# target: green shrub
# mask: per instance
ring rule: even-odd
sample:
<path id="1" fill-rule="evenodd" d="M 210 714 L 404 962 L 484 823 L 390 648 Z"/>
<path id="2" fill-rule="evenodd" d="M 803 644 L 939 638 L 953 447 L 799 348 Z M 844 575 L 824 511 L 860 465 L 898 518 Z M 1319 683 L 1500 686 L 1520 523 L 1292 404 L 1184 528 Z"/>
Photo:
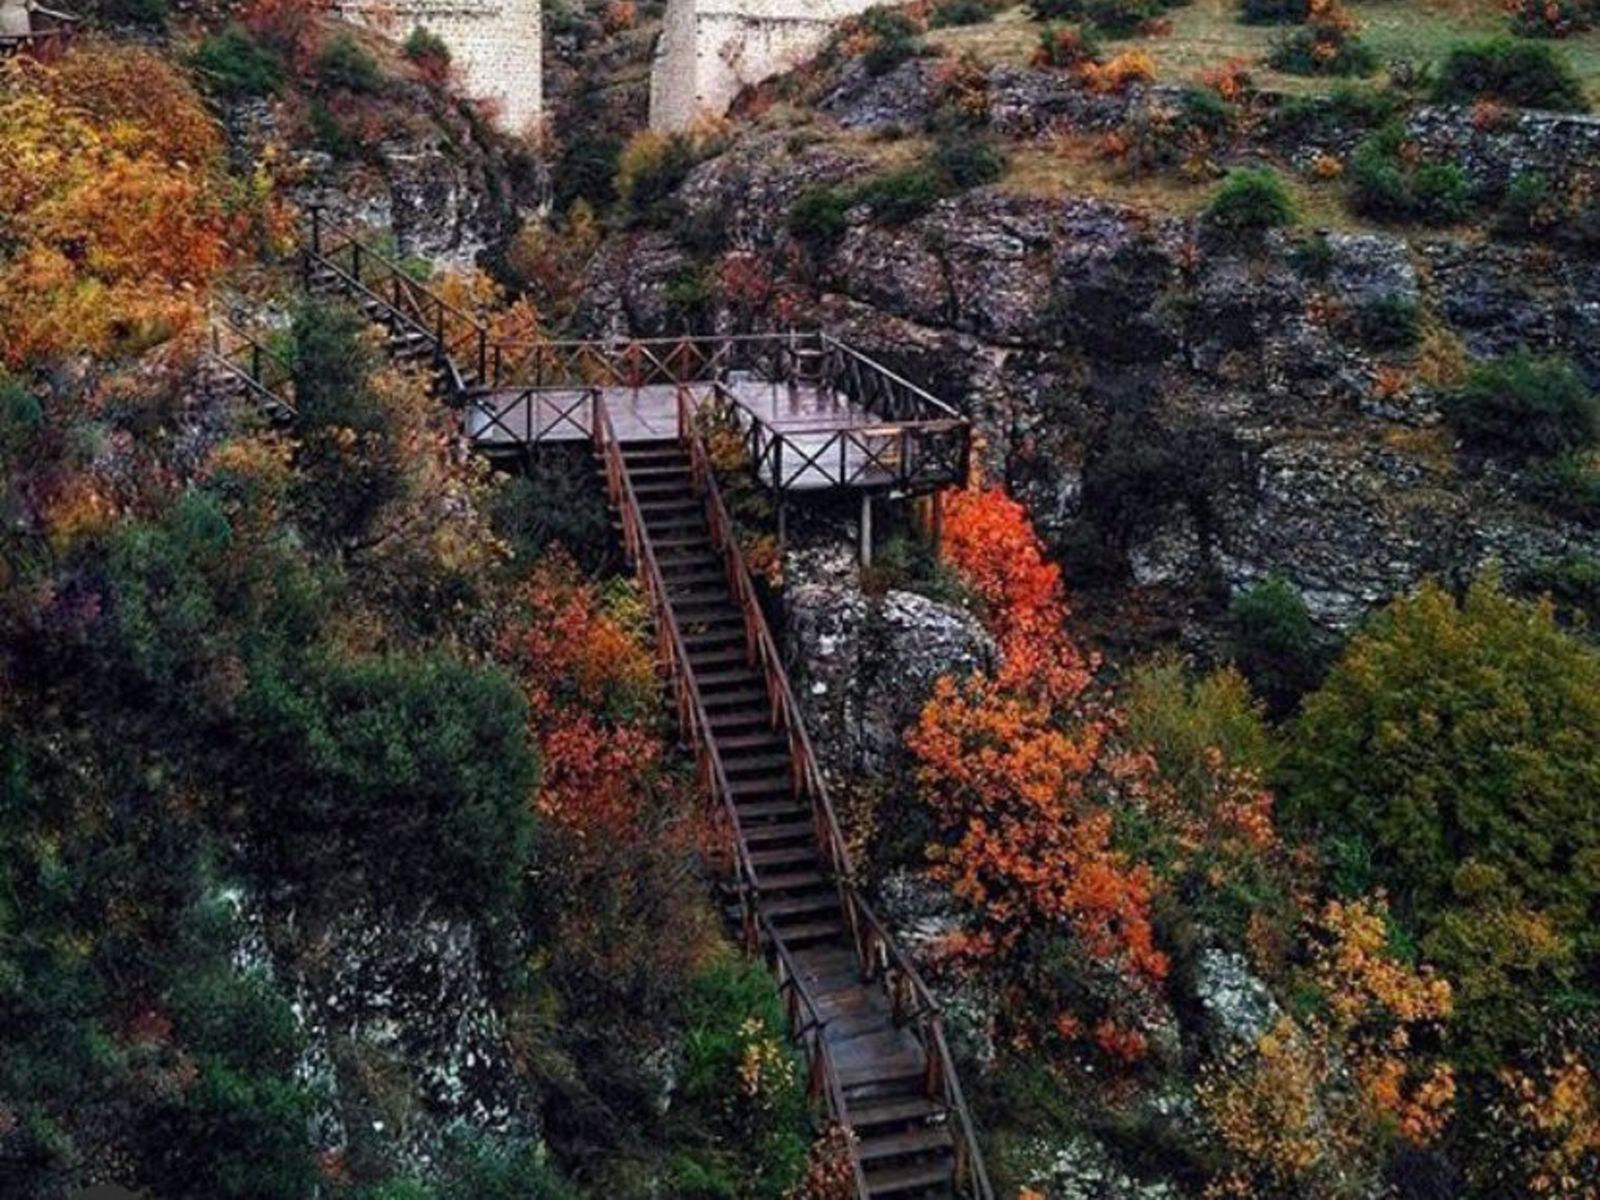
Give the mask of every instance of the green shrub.
<path id="1" fill-rule="evenodd" d="M 1300 75 L 1337 76 L 1364 76 L 1373 73 L 1378 65 L 1378 56 L 1354 34 L 1346 33 L 1335 34 L 1326 27 L 1306 25 L 1293 30 L 1276 43 L 1269 58 L 1270 65 L 1283 72 Z"/>
<path id="2" fill-rule="evenodd" d="M 1295 245 L 1289 254 L 1289 260 L 1294 269 L 1311 279 L 1325 280 L 1332 271 L 1334 256 L 1333 248 L 1325 234 L 1317 233 Z"/>
<path id="3" fill-rule="evenodd" d="M 987 0 L 945 0 L 933 9 L 929 19 L 930 26 L 934 28 L 969 26 L 984 23 L 992 18 L 993 12 Z"/>
<path id="4" fill-rule="evenodd" d="M 659 227 L 676 215 L 675 193 L 702 156 L 693 138 L 685 134 L 675 133 L 663 136 L 651 130 L 636 135 L 622 148 L 618 161 L 616 193 L 632 220 Z"/>
<path id="5" fill-rule="evenodd" d="M 843 236 L 848 226 L 847 215 L 850 205 L 850 197 L 839 188 L 822 186 L 810 188 L 800 194 L 789 212 L 786 225 L 793 236 L 814 247 L 828 247 Z"/>
<path id="6" fill-rule="evenodd" d="M 1600 465 L 1591 454 L 1567 452 L 1531 466 L 1525 480 L 1526 490 L 1531 498 L 1551 511 L 1592 526 L 1600 526 Z"/>
<path id="7" fill-rule="evenodd" d="M 1391 122 L 1361 142 L 1351 157 L 1351 203 L 1358 212 L 1377 219 L 1395 221 L 1413 220 L 1433 224 L 1449 224 L 1466 218 L 1473 206 L 1472 190 L 1462 170 L 1454 164 L 1415 163 L 1406 152 L 1407 134 L 1399 122 Z"/>
<path id="8" fill-rule="evenodd" d="M 568 452 L 565 447 L 550 446 L 543 449 L 524 474 L 513 475 L 502 483 L 490 501 L 489 516 L 496 534 L 510 546 L 518 562 L 530 563 L 560 544 L 589 574 L 594 576 L 616 565 L 610 530 L 610 509 L 586 449 L 580 445 Z"/>
<path id="9" fill-rule="evenodd" d="M 1319 680 L 1324 664 L 1321 638 L 1299 592 L 1284 578 L 1275 575 L 1234 597 L 1230 611 L 1232 657 L 1275 714 L 1289 712 L 1299 700 Z"/>
<path id="10" fill-rule="evenodd" d="M 940 138 L 932 155 L 934 168 L 946 178 L 953 190 L 964 190 L 996 182 L 1005 172 L 1006 158 L 990 139 L 969 135 Z"/>
<path id="11" fill-rule="evenodd" d="M 1550 458 L 1591 448 L 1600 442 L 1600 400 L 1569 361 L 1520 351 L 1473 368 L 1465 384 L 1447 398 L 1444 414 L 1468 446 L 1484 454 L 1519 461 Z"/>
<path id="12" fill-rule="evenodd" d="M 1555 38 L 1564 37 L 1589 28 L 1600 13 L 1600 7 L 1592 0 L 1508 0 L 1501 6 L 1509 10 L 1511 29 L 1518 36 L 1532 38 Z"/>
<path id="13" fill-rule="evenodd" d="M 943 175 L 934 167 L 920 164 L 902 168 L 879 176 L 862 185 L 856 198 L 869 207 L 877 219 L 888 225 L 905 224 L 926 214 L 949 190 Z"/>
<path id="14" fill-rule="evenodd" d="M 1062 21 L 1075 22 L 1083 19 L 1085 10 L 1084 0 L 1029 0 L 1028 7 L 1035 20 L 1048 21 Z"/>
<path id="15" fill-rule="evenodd" d="M 1242 0 L 1240 7 L 1240 20 L 1247 24 L 1299 24 L 1306 20 L 1310 12 L 1309 0 Z"/>
<path id="16" fill-rule="evenodd" d="M 142 26 L 156 28 L 164 27 L 170 15 L 171 7 L 168 0 L 93 0 L 90 8 L 101 19 L 112 24 Z"/>
<path id="17" fill-rule="evenodd" d="M 272 50 L 256 41 L 242 26 L 231 24 L 220 33 L 208 37 L 195 52 L 191 61 L 211 91 L 228 98 L 263 96 L 275 93 L 283 83 L 284 69 L 282 61 Z"/>
<path id="18" fill-rule="evenodd" d="M 1583 617 L 1592 627 L 1600 618 L 1600 558 L 1585 554 L 1572 554 L 1542 565 L 1522 580 L 1524 584 L 1549 595 L 1559 606 Z"/>
<path id="19" fill-rule="evenodd" d="M 1420 309 L 1415 302 L 1399 296 L 1390 295 L 1375 298 L 1360 304 L 1352 313 L 1352 323 L 1357 337 L 1366 345 L 1375 349 L 1400 349 L 1414 346 L 1421 337 Z"/>
<path id="20" fill-rule="evenodd" d="M 382 90 L 383 79 L 377 63 L 352 35 L 346 32 L 339 32 L 330 37 L 315 60 L 313 70 L 321 86 L 329 89 L 342 90 L 358 94 L 376 94 Z"/>
<path id="21" fill-rule="evenodd" d="M 356 160 L 369 150 L 348 132 L 321 97 L 312 96 L 308 108 L 308 117 L 313 144 L 339 162 L 348 162 Z"/>
<path id="22" fill-rule="evenodd" d="M 1256 232 L 1293 223 L 1295 216 L 1294 205 L 1282 182 L 1274 172 L 1266 168 L 1232 170 L 1212 197 L 1206 209 L 1206 219 L 1219 228 L 1236 232 Z"/>
<path id="23" fill-rule="evenodd" d="M 1548 177 L 1538 171 L 1519 174 L 1511 180 L 1502 199 L 1496 227 L 1503 234 L 1516 237 L 1531 237 L 1548 233 L 1560 226 L 1569 215 L 1564 198 L 1556 194 Z"/>
<path id="24" fill-rule="evenodd" d="M 1148 22 L 1159 16 L 1166 7 L 1162 0 L 1085 0 L 1083 7 L 1084 20 L 1106 35 L 1119 37 L 1133 34 Z"/>
<path id="25" fill-rule="evenodd" d="M 240 704 L 248 746 L 263 766 L 251 783 L 257 794 L 250 813 L 263 847 L 277 847 L 280 870 L 299 877 L 347 869 L 353 855 L 377 889 L 390 899 L 426 894 L 458 908 L 491 916 L 503 912 L 517 896 L 531 849 L 532 819 L 528 803 L 536 777 L 535 759 L 527 738 L 525 702 L 518 688 L 497 670 L 474 668 L 439 655 L 428 659 L 375 658 L 312 662 L 300 667 L 273 661 L 259 665 Z"/>
<path id="26" fill-rule="evenodd" d="M 1034 57 L 1035 64 L 1063 68 L 1076 67 L 1097 61 L 1100 55 L 1100 49 L 1097 41 L 1086 28 L 1067 26 L 1052 23 L 1041 29 Z"/>
<path id="27" fill-rule="evenodd" d="M 1223 99 L 1217 91 L 1211 88 L 1195 87 L 1186 87 L 1178 99 L 1184 125 L 1212 136 L 1220 135 L 1232 129 L 1237 121 L 1239 112 L 1236 106 Z"/>
<path id="28" fill-rule="evenodd" d="M 680 1094 L 674 1113 L 686 1144 L 674 1163 L 674 1195 L 762 1197 L 772 1200 L 788 1195 L 804 1169 L 808 1139 L 808 1117 L 802 1075 L 787 1042 L 785 1016 L 772 978 L 762 965 L 726 952 L 694 977 L 684 1003 Z M 738 1089 L 741 1069 L 753 1056 L 761 1063 L 755 1094 L 742 1103 L 728 1104 L 730 1089 Z"/>
<path id="29" fill-rule="evenodd" d="M 448 46 L 443 39 L 422 25 L 418 25 L 410 33 L 402 47 L 404 55 L 414 63 L 424 64 L 436 69 L 447 67 L 451 61 L 451 54 Z"/>
<path id="30" fill-rule="evenodd" d="M 922 53 L 923 47 L 916 24 L 909 15 L 897 9 L 877 7 L 866 10 L 858 19 L 859 28 L 870 36 L 870 47 L 862 58 L 868 70 L 873 75 L 885 74 L 897 66 Z"/>
<path id="31" fill-rule="evenodd" d="M 175 1106 L 152 1133 L 152 1155 L 167 1154 L 155 1184 L 162 1195 L 204 1195 L 221 1200 L 297 1200 L 314 1192 L 317 1176 L 305 1129 L 312 1113 L 312 1097 L 290 1080 L 245 1074 L 209 1058 L 201 1063 L 197 1081 L 186 1090 L 181 1106 Z"/>
<path id="32" fill-rule="evenodd" d="M 1526 107 L 1583 112 L 1587 107 L 1582 85 L 1563 56 L 1548 44 L 1499 37 L 1458 45 L 1447 56 L 1432 90 L 1435 100 L 1446 103 L 1470 103 L 1483 98 Z"/>

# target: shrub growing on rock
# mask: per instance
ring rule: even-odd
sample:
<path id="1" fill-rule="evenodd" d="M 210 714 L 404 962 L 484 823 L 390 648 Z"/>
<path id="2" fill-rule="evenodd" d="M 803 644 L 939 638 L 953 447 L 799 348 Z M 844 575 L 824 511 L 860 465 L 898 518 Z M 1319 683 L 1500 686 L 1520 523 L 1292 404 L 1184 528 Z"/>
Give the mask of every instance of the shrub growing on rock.
<path id="1" fill-rule="evenodd" d="M 1006 167 L 1005 155 L 988 139 L 971 135 L 941 138 L 933 152 L 934 164 L 956 190 L 964 190 L 993 183 L 1001 177 Z"/>
<path id="2" fill-rule="evenodd" d="M 1445 415 L 1466 443 L 1482 453 L 1521 461 L 1549 458 L 1594 447 L 1600 440 L 1600 401 L 1570 362 L 1559 358 L 1545 358 L 1523 351 L 1474 367 L 1465 385 L 1448 398 Z"/>
<path id="3" fill-rule="evenodd" d="M 1449 51 L 1433 88 L 1433 96 L 1439 102 L 1463 104 L 1485 99 L 1527 107 L 1577 112 L 1588 108 L 1582 85 L 1563 56 L 1547 44 L 1501 37 L 1462 44 Z"/>
<path id="4" fill-rule="evenodd" d="M 1292 74 L 1345 76 L 1370 74 L 1377 66 L 1377 56 L 1359 40 L 1356 20 L 1335 0 L 1312 0 L 1307 23 L 1290 33 L 1277 44 L 1270 58 L 1270 65 Z"/>
<path id="5" fill-rule="evenodd" d="M 1590 28 L 1598 10 L 1592 0 L 1505 0 L 1504 6 L 1507 10 L 1512 31 L 1519 36 L 1531 38 L 1557 38 L 1566 37 Z"/>
<path id="6" fill-rule="evenodd" d="M 1351 203 L 1359 213 L 1381 220 L 1414 220 L 1432 224 L 1446 224 L 1464 219 L 1472 209 L 1472 191 L 1461 168 L 1452 163 L 1420 163 L 1409 153 L 1406 129 L 1393 121 L 1363 141 L 1352 155 L 1349 175 L 1352 187 Z"/>
<path id="7" fill-rule="evenodd" d="M 826 247 L 842 237 L 847 227 L 847 213 L 850 206 L 850 198 L 842 189 L 831 187 L 813 187 L 801 193 L 790 210 L 787 221 L 787 227 L 793 236 L 814 247 Z"/>
<path id="8" fill-rule="evenodd" d="M 1319 679 L 1325 663 L 1319 637 L 1301 594 L 1285 579 L 1275 575 L 1236 596 L 1230 609 L 1232 655 L 1254 688 L 1276 714 L 1288 712 Z"/>
<path id="9" fill-rule="evenodd" d="M 1095 40 L 1085 31 L 1077 27 L 1052 24 L 1040 32 L 1038 45 L 1032 57 L 1032 65 L 1039 67 L 1073 68 L 1092 63 L 1099 58 L 1099 47 Z"/>
<path id="10" fill-rule="evenodd" d="M 1306 20 L 1310 10 L 1310 0 L 1242 0 L 1240 7 L 1240 20 L 1247 24 L 1296 24 Z"/>
<path id="11" fill-rule="evenodd" d="M 1293 203 L 1281 180 L 1269 168 L 1235 170 L 1231 172 L 1213 196 L 1206 210 L 1206 220 L 1220 228 L 1237 232 L 1259 232 L 1271 228 L 1290 224 L 1296 219 Z"/>
<path id="12" fill-rule="evenodd" d="M 1352 323 L 1355 334 L 1363 344 L 1376 349 L 1400 349 L 1415 345 L 1421 336 L 1420 310 L 1415 302 L 1396 295 L 1388 295 L 1371 299 L 1357 306 L 1352 315 Z"/>
<path id="13" fill-rule="evenodd" d="M 375 94 L 382 90 L 383 78 L 377 63 L 351 34 L 340 32 L 331 37 L 316 59 L 315 72 L 319 83 L 325 88 L 342 90 L 358 94 Z"/>
<path id="14" fill-rule="evenodd" d="M 275 52 L 255 40 L 243 26 L 232 24 L 203 42 L 192 57 L 191 64 L 200 74 L 209 90 L 221 96 L 232 99 L 270 95 L 278 90 L 283 80 L 283 63 Z"/>
<path id="15" fill-rule="evenodd" d="M 939 28 L 975 25 L 989 21 L 993 15 L 993 11 L 986 0 L 946 0 L 932 11 L 929 20 L 930 27 Z"/>

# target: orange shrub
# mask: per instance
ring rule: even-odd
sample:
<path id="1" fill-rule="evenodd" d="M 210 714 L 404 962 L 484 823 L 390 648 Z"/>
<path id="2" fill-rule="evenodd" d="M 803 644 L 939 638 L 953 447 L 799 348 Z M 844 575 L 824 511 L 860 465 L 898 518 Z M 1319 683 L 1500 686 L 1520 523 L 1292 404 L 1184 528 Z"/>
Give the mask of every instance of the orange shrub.
<path id="1" fill-rule="evenodd" d="M 1131 51 L 1119 54 L 1103 64 L 1087 63 L 1080 68 L 1080 77 L 1091 90 L 1100 93 L 1119 93 L 1135 82 L 1146 83 L 1154 80 L 1156 75 L 1154 60 L 1147 54 L 1140 51 Z"/>

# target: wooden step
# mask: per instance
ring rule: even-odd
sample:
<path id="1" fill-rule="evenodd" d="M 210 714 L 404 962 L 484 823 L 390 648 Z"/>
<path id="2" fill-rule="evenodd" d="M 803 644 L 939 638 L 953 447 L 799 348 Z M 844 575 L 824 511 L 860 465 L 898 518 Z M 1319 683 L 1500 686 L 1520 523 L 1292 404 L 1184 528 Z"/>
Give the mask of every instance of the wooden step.
<path id="1" fill-rule="evenodd" d="M 777 773 L 784 779 L 790 778 L 791 758 L 786 751 L 758 753 L 723 750 L 719 743 L 718 749 L 722 759 L 724 768 L 730 779 L 752 775 L 765 775 Z"/>
<path id="2" fill-rule="evenodd" d="M 752 864 L 759 871 L 764 868 L 783 868 L 815 863 L 819 861 L 818 851 L 814 845 L 808 844 L 803 846 L 786 846 L 776 849 L 751 851 L 749 857 Z M 802 832 L 809 834 L 810 830 L 809 824 Z"/>
<path id="3" fill-rule="evenodd" d="M 840 903 L 837 893 L 830 889 L 828 891 L 812 895 L 778 898 L 761 901 L 762 912 L 781 928 L 784 921 L 803 919 L 820 919 L 821 915 L 840 911 Z"/>
<path id="4" fill-rule="evenodd" d="M 730 685 L 749 686 L 759 686 L 762 682 L 761 677 L 754 669 L 747 666 L 738 666 L 722 669 L 700 670 L 697 665 L 695 674 L 696 682 L 702 692 L 726 687 Z"/>
<path id="5" fill-rule="evenodd" d="M 737 805 L 741 825 L 746 835 L 746 840 L 754 840 L 754 830 L 760 827 L 760 823 L 792 824 L 797 821 L 805 821 L 808 833 L 810 829 L 810 808 L 794 799 L 776 800 L 755 800 Z"/>
<path id="6" fill-rule="evenodd" d="M 803 840 L 809 853 L 815 853 L 814 830 L 807 811 L 804 820 L 779 821 L 752 824 L 744 821 L 741 813 L 741 823 L 744 839 L 750 846 L 761 845 L 771 848 Z"/>
<path id="7" fill-rule="evenodd" d="M 794 791 L 794 781 L 786 770 L 780 773 L 771 773 L 753 778 L 730 778 L 729 786 L 736 802 L 752 799 L 793 795 Z"/>
<path id="8" fill-rule="evenodd" d="M 780 872 L 758 873 L 757 886 L 759 891 L 765 893 L 827 888 L 832 893 L 833 883 L 817 869 Z"/>
<path id="9" fill-rule="evenodd" d="M 765 690 L 760 688 L 747 688 L 732 691 L 722 692 L 701 693 L 701 701 L 708 713 L 735 710 L 747 712 L 751 717 L 768 720 L 768 700 Z"/>
<path id="10" fill-rule="evenodd" d="M 907 1195 L 938 1188 L 948 1188 L 953 1181 L 953 1162 L 946 1160 L 884 1166 L 864 1171 L 869 1194 L 874 1197 Z"/>
<path id="11" fill-rule="evenodd" d="M 870 1131 L 924 1123 L 937 1116 L 942 1117 L 945 1111 L 938 1103 L 924 1096 L 868 1102 L 847 1107 L 848 1119 L 860 1138 L 871 1136 Z"/>
<path id="12" fill-rule="evenodd" d="M 732 623 L 725 624 L 720 627 L 702 628 L 692 632 L 685 631 L 683 639 L 686 648 L 693 654 L 697 648 L 726 648 L 732 645 L 744 645 L 746 634 L 742 621 L 736 624 Z"/>
<path id="13" fill-rule="evenodd" d="M 720 736 L 716 740 L 719 753 L 723 755 L 725 761 L 730 754 L 777 749 L 787 751 L 788 742 L 783 734 L 776 732 L 762 732 L 758 733 Z"/>
<path id="14" fill-rule="evenodd" d="M 860 1137 L 858 1155 L 863 1164 L 905 1158 L 920 1157 L 952 1150 L 953 1142 L 948 1129 L 941 1125 L 925 1125 L 921 1127 L 877 1135 Z"/>
<path id="15" fill-rule="evenodd" d="M 784 945 L 793 949 L 820 943 L 832 942 L 844 938 L 846 931 L 843 921 L 837 919 L 795 923 L 783 926 L 778 931 Z"/>

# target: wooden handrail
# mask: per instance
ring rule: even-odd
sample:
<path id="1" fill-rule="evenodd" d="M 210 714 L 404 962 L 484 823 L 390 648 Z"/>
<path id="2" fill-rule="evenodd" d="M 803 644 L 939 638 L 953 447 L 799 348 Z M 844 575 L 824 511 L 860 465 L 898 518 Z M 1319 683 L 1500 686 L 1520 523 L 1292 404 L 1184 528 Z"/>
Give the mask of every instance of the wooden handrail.
<path id="1" fill-rule="evenodd" d="M 747 569 L 703 439 L 694 426 L 694 407 L 688 389 L 679 389 L 677 430 L 690 455 L 692 483 L 704 498 L 713 540 L 723 552 L 729 583 L 746 624 L 748 658 L 765 678 L 775 726 L 786 734 L 795 768 L 795 792 L 812 806 L 814 826 L 835 880 L 864 979 L 883 979 L 898 1023 L 913 1028 L 929 1065 L 928 1088 L 956 1118 L 959 1136 L 956 1140 L 957 1181 L 966 1181 L 975 1200 L 994 1200 L 969 1112 L 945 1039 L 940 1007 L 923 979 L 857 888 L 851 857 L 777 647 Z"/>
<path id="2" fill-rule="evenodd" d="M 239 379 L 260 405 L 281 407 L 290 418 L 299 416 L 293 397 L 293 368 L 284 358 L 224 313 L 213 310 L 210 323 L 210 336 L 207 354 L 211 361 Z M 224 346 L 224 333 L 237 344 L 231 347 Z"/>
<path id="3" fill-rule="evenodd" d="M 680 723 L 693 744 L 703 780 L 730 826 L 736 880 L 747 952 L 758 952 L 764 936 L 778 974 L 780 991 L 789 997 L 791 1031 L 807 1056 L 808 1091 L 823 1103 L 830 1117 L 848 1129 L 849 1125 L 842 1086 L 827 1040 L 827 1022 L 785 942 L 757 904 L 756 874 L 745 843 L 734 798 L 668 594 L 601 389 L 592 389 L 594 441 L 604 464 L 608 492 L 622 519 L 625 545 L 646 590 L 656 622 L 659 637 L 667 651 L 667 665 L 677 695 Z M 868 1197 L 860 1162 L 852 1155 L 860 1198 Z"/>
<path id="4" fill-rule="evenodd" d="M 327 219 L 321 206 L 310 206 L 310 234 L 302 242 L 305 281 L 309 288 L 312 264 L 334 273 L 345 289 L 379 305 L 392 322 L 424 337 L 433 349 L 434 364 L 445 371 L 452 397 L 463 397 L 470 391 L 458 360 L 464 345 L 476 358 L 480 383 L 487 369 L 489 336 L 487 329 L 478 319 L 454 306 L 407 273 L 402 266 L 368 244 L 355 233 Z M 363 278 L 363 262 L 379 267 L 376 281 Z M 349 260 L 348 268 L 336 257 L 347 251 Z"/>

